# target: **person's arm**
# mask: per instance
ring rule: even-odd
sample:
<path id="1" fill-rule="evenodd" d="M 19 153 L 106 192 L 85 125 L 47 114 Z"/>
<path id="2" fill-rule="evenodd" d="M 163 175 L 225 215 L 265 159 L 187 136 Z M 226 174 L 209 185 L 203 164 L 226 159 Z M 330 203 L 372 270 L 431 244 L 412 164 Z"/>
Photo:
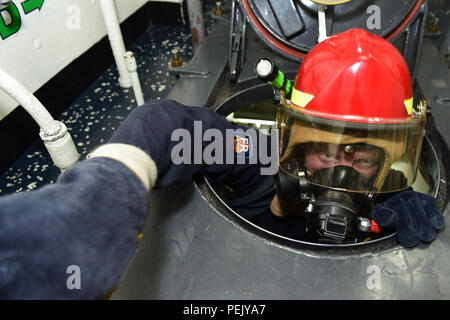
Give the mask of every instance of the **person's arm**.
<path id="1" fill-rule="evenodd" d="M 207 129 L 216 129 L 220 132 L 237 128 L 211 110 L 205 108 L 187 107 L 173 101 L 152 102 L 135 109 L 118 129 L 110 141 L 93 152 L 90 159 L 81 162 L 62 173 L 56 182 L 31 192 L 9 195 L 0 198 L 0 299 L 19 299 L 102 298 L 116 286 L 133 254 L 148 213 L 148 190 L 155 186 L 162 187 L 191 180 L 196 173 L 207 172 L 215 174 L 220 181 L 233 183 L 245 189 L 252 186 L 259 171 L 259 165 L 207 164 L 202 161 L 197 164 L 174 164 L 171 158 L 171 149 L 180 142 L 171 140 L 173 131 L 181 128 L 195 135 L 195 121 L 200 121 L 203 135 Z M 202 143 L 202 151 L 207 143 Z"/>
<path id="2" fill-rule="evenodd" d="M 249 141 L 252 152 L 252 156 L 256 157 L 256 164 L 251 164 L 249 159 L 244 160 L 246 164 L 237 164 L 239 155 L 233 149 L 234 131 L 241 128 L 230 123 L 226 119 L 209 108 L 189 107 L 172 100 L 162 100 L 150 102 L 134 110 L 113 135 L 109 143 L 119 143 L 134 144 L 149 154 L 156 164 L 158 171 L 158 178 L 154 187 L 160 188 L 192 180 L 195 175 L 201 172 L 213 174 L 217 182 L 226 184 L 237 191 L 245 193 L 247 189 L 255 187 L 261 180 L 261 167 L 271 167 L 276 171 L 278 165 L 276 155 L 278 151 L 275 144 L 271 145 L 271 139 L 267 137 L 266 150 L 258 150 L 260 135 L 258 134 Z M 210 134 L 222 137 L 221 163 L 206 163 L 205 158 L 212 145 L 208 138 Z M 272 162 L 261 164 L 259 156 L 259 151 L 265 151 L 271 156 Z M 183 144 L 188 155 L 183 155 L 183 162 L 178 164 L 181 146 Z"/>
<path id="3" fill-rule="evenodd" d="M 135 250 L 148 213 L 148 190 L 153 185 L 156 174 L 154 165 L 147 155 L 133 146 L 121 146 L 131 154 L 138 154 L 122 161 L 118 161 L 102 155 L 81 162 L 63 172 L 54 184 L 45 186 L 35 191 L 4 196 L 0 198 L 0 299 L 96 299 L 104 297 L 115 287 L 128 264 Z"/>

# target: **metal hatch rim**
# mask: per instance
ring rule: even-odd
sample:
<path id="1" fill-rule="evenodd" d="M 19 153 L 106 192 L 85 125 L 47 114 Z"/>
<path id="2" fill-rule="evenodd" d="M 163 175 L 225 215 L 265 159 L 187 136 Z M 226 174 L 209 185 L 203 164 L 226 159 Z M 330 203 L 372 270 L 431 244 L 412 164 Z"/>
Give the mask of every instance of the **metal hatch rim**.
<path id="1" fill-rule="evenodd" d="M 306 56 L 309 51 L 300 51 L 289 47 L 282 43 L 273 36 L 264 26 L 255 15 L 251 8 L 251 7 L 247 0 L 240 0 L 240 4 L 252 27 L 261 39 L 265 42 L 272 48 L 276 50 L 281 54 L 286 57 L 295 61 L 302 61 Z M 390 41 L 400 34 L 404 29 L 413 19 L 415 15 L 419 12 L 420 8 L 423 3 L 423 0 L 418 0 L 409 12 L 401 22 L 392 30 L 387 33 L 384 38 Z"/>

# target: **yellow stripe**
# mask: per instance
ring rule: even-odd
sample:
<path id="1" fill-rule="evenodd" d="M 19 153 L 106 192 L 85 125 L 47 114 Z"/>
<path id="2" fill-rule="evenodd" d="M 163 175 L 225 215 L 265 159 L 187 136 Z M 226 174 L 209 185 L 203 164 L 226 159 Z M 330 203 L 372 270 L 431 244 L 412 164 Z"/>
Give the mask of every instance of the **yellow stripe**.
<path id="1" fill-rule="evenodd" d="M 410 98 L 405 100 L 404 99 L 404 103 L 408 113 L 408 115 L 411 115 L 413 110 L 413 97 Z"/>
<path id="2" fill-rule="evenodd" d="M 291 97 L 291 101 L 295 104 L 303 108 L 305 108 L 308 103 L 314 98 L 314 95 L 308 94 L 294 88 L 293 89 L 292 95 Z"/>

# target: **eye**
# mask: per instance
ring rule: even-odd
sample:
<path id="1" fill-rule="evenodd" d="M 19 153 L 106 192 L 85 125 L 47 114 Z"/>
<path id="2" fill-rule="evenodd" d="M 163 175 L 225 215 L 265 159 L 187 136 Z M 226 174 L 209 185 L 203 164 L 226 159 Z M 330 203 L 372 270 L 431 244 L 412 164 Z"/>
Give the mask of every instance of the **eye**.
<path id="1" fill-rule="evenodd" d="M 319 152 L 319 158 L 323 161 L 334 161 L 336 157 L 336 154 L 332 152 L 328 151 L 321 151 L 323 152 Z"/>
<path id="2" fill-rule="evenodd" d="M 361 158 L 363 159 L 359 159 L 354 162 L 354 166 L 363 169 L 368 169 L 375 165 L 376 165 L 376 161 L 374 159 L 368 158 Z"/>

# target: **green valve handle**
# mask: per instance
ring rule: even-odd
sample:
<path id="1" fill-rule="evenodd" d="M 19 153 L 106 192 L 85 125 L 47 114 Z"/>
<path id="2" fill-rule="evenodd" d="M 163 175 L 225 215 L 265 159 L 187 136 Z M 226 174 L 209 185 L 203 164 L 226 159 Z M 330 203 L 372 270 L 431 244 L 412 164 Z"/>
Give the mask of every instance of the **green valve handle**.
<path id="1" fill-rule="evenodd" d="M 260 58 L 255 62 L 254 69 L 255 74 L 262 80 L 266 82 L 270 82 L 274 89 L 282 91 L 287 99 L 291 98 L 290 97 L 292 87 L 291 83 L 272 61 L 268 58 Z"/>

